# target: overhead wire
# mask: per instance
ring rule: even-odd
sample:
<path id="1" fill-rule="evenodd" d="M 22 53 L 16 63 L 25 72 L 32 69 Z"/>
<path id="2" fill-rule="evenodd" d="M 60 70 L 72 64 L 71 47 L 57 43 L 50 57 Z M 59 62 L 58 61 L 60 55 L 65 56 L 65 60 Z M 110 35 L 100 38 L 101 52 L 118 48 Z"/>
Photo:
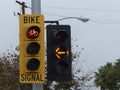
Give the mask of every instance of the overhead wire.
<path id="1" fill-rule="evenodd" d="M 100 9 L 91 9 L 79 8 L 75 8 L 61 7 L 56 7 L 46 6 L 42 6 L 46 8 L 57 9 L 61 9 L 66 10 L 64 9 L 77 10 L 75 9 L 80 10 L 91 11 L 104 12 L 119 12 L 120 14 L 120 10 L 114 10 Z M 107 24 L 120 24 L 120 19 L 113 20 L 99 19 L 94 19 L 96 18 L 92 19 L 90 17 L 90 21 L 95 22 L 93 23 Z M 55 16 L 58 17 L 70 17 L 72 16 L 67 16 L 53 13 L 47 12 L 42 11 L 45 13 L 49 15 Z M 79 16 L 82 17 L 82 16 L 83 15 Z M 75 17 L 77 17 L 76 15 Z"/>
<path id="2" fill-rule="evenodd" d="M 91 19 L 89 20 L 95 23 L 102 24 L 120 24 L 120 20 L 119 22 L 108 22 L 96 20 L 91 20 Z"/>
<path id="3" fill-rule="evenodd" d="M 50 15 L 58 17 L 68 17 L 68 16 L 57 14 L 49 12 L 42 11 L 42 12 L 47 14 Z"/>
<path id="4" fill-rule="evenodd" d="M 88 20 L 95 23 L 106 24 L 120 24 L 120 19 L 113 20 L 109 19 L 111 20 L 101 19 L 89 18 L 91 20 Z M 62 18 L 67 17 L 73 17 L 73 16 L 67 16 L 53 13 L 47 12 L 42 11 L 45 13 L 49 15 L 52 15 L 53 16 Z M 83 18 L 82 14 L 81 16 L 77 17 L 79 16 L 75 16 L 74 17 Z"/>
<path id="5" fill-rule="evenodd" d="M 120 13 L 120 10 L 116 10 L 106 9 L 98 9 L 86 8 L 76 8 L 64 7 L 60 7 L 56 6 L 58 7 L 48 6 L 43 6 L 44 8 L 55 9 L 65 9 L 63 10 L 67 9 L 68 11 L 68 9 L 72 10 L 76 10 L 89 11 L 102 12 L 116 12 Z"/>

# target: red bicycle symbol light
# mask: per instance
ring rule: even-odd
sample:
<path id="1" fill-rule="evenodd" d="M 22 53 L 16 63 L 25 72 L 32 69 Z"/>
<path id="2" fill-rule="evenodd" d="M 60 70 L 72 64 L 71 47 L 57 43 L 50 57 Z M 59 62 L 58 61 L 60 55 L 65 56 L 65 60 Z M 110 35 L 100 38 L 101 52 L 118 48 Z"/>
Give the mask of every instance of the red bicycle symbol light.
<path id="1" fill-rule="evenodd" d="M 28 29 L 26 32 L 27 37 L 31 39 L 34 39 L 38 37 L 40 32 L 40 28 L 37 26 L 32 26 L 29 28 Z"/>
<path id="2" fill-rule="evenodd" d="M 31 30 L 27 33 L 29 33 L 29 36 L 33 36 L 37 37 L 38 36 L 38 32 L 37 31 L 36 32 L 34 28 L 33 30 Z"/>

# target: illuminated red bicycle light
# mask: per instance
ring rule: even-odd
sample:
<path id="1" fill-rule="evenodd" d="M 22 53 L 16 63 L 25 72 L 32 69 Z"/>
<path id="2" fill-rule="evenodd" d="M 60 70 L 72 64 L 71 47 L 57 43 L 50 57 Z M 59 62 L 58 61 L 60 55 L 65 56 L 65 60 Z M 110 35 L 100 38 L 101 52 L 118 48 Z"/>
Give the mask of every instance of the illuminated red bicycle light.
<path id="1" fill-rule="evenodd" d="M 28 28 L 26 32 L 26 36 L 31 39 L 34 39 L 38 37 L 40 32 L 40 28 L 37 26 L 32 26 Z"/>

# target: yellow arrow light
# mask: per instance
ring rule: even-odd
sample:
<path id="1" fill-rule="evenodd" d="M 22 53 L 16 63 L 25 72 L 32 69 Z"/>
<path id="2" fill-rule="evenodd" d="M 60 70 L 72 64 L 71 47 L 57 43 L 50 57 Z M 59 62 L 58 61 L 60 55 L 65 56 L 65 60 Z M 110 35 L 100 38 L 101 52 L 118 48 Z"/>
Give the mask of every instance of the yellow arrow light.
<path id="1" fill-rule="evenodd" d="M 69 51 L 66 49 L 64 50 L 60 48 L 57 48 L 56 51 L 56 57 L 59 59 L 65 56 L 68 56 L 69 55 Z"/>
<path id="2" fill-rule="evenodd" d="M 58 52 L 58 54 L 65 54 L 65 52 Z"/>

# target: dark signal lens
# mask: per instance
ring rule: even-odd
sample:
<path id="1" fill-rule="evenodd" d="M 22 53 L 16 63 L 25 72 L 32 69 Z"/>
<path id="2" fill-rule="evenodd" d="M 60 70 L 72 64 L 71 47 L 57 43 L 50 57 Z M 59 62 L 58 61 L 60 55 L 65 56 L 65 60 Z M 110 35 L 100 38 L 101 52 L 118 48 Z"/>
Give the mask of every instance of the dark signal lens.
<path id="1" fill-rule="evenodd" d="M 39 52 L 40 48 L 40 44 L 37 42 L 33 42 L 29 43 L 26 49 L 27 53 L 33 55 L 37 54 Z"/>
<path id="2" fill-rule="evenodd" d="M 40 28 L 37 26 L 32 26 L 28 28 L 26 32 L 26 36 L 31 39 L 34 39 L 38 37 L 40 32 Z"/>
<path id="3" fill-rule="evenodd" d="M 68 66 L 67 62 L 63 61 L 60 61 L 56 63 L 56 69 L 57 73 L 61 74 L 65 73 L 68 67 Z"/>
<path id="4" fill-rule="evenodd" d="M 26 66 L 28 70 L 33 71 L 38 70 L 40 65 L 40 61 L 39 60 L 35 58 L 31 58 L 30 61 L 29 59 Z"/>
<path id="5" fill-rule="evenodd" d="M 68 37 L 67 33 L 64 31 L 59 31 L 58 33 L 57 31 L 55 38 L 58 44 L 59 43 L 60 44 L 65 42 L 65 41 Z"/>

